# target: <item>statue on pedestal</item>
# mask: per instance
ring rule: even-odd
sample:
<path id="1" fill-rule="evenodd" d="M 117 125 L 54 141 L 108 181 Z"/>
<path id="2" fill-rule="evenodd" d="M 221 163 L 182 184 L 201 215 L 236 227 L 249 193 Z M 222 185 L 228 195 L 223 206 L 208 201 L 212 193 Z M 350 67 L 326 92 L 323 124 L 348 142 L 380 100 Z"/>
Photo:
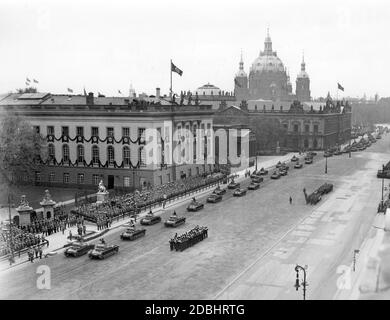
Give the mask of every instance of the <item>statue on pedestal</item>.
<path id="1" fill-rule="evenodd" d="M 105 186 L 104 185 L 103 181 L 102 179 L 99 183 L 98 188 L 98 192 L 101 193 L 106 193 L 107 191 Z"/>

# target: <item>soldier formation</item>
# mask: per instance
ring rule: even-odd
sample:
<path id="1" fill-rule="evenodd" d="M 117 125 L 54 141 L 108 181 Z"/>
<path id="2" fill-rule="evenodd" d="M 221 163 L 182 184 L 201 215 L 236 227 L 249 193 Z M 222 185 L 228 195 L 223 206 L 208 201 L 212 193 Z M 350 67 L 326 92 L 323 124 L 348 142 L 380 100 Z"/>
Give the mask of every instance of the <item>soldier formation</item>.
<path id="1" fill-rule="evenodd" d="M 196 226 L 196 227 L 185 233 L 179 236 L 176 233 L 174 238 L 170 239 L 169 244 L 170 242 L 170 250 L 182 251 L 186 249 L 203 240 L 208 237 L 208 229 L 209 228 L 205 227 Z"/>

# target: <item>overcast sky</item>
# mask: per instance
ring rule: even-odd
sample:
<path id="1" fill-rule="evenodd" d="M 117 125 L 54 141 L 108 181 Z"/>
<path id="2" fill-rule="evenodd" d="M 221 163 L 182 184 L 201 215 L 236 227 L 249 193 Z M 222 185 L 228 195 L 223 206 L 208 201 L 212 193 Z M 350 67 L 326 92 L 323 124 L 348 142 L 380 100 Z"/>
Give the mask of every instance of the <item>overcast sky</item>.
<path id="1" fill-rule="evenodd" d="M 25 86 L 26 77 L 39 80 L 38 90 L 42 92 L 66 93 L 67 88 L 72 88 L 75 93 L 82 93 L 85 85 L 87 91 L 100 92 L 109 96 L 118 96 L 118 90 L 127 95 L 131 83 L 137 93 L 144 92 L 154 94 L 156 87 L 160 87 L 163 93 L 168 93 L 170 77 L 170 59 L 184 71 L 183 76 L 173 75 L 173 91 L 192 90 L 209 82 L 224 90 L 233 91 L 233 76 L 237 71 L 242 48 L 246 72 L 263 47 L 268 24 L 274 49 L 290 72 L 294 93 L 296 76 L 299 71 L 304 50 L 306 69 L 311 79 L 311 92 L 314 97 L 325 96 L 329 90 L 335 96 L 338 81 L 346 88 L 339 96 L 372 96 L 377 92 L 381 97 L 390 96 L 389 75 L 390 44 L 389 40 L 390 20 L 390 0 L 345 1 L 322 0 L 316 1 L 249 0 L 221 1 L 208 0 L 130 1 L 83 1 L 77 0 L 55 1 L 0 0 L 0 94 Z"/>

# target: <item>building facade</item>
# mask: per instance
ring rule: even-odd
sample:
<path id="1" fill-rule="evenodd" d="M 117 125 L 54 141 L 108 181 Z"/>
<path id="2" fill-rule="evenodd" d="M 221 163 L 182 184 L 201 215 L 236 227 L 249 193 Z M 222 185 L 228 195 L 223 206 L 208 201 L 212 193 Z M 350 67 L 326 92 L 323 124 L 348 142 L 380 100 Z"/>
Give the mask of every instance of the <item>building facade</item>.
<path id="1" fill-rule="evenodd" d="M 212 148 L 213 111 L 210 105 L 189 105 L 183 106 L 173 105 L 162 100 L 151 99 L 153 101 L 124 98 L 94 97 L 92 93 L 87 96 L 63 95 L 53 95 L 49 93 L 38 93 L 34 94 L 11 94 L 0 100 L 0 109 L 22 115 L 47 141 L 47 159 L 43 159 L 45 165 L 43 171 L 35 173 L 35 183 L 44 185 L 95 188 L 101 179 L 108 188 L 140 188 L 150 185 L 159 185 L 189 176 L 202 174 L 213 171 L 213 164 L 204 164 L 203 153 L 185 154 L 186 160 L 191 156 L 195 163 L 179 164 L 174 162 L 174 150 L 182 148 L 180 141 L 184 135 L 191 135 L 192 141 L 206 141 L 206 147 Z M 155 129 L 157 133 L 157 151 L 151 151 L 156 160 L 152 163 L 146 163 L 146 149 L 147 129 Z"/>
<path id="2" fill-rule="evenodd" d="M 236 126 L 243 126 L 249 128 L 256 138 L 256 152 L 261 154 L 270 152 L 274 153 L 279 149 L 283 151 L 318 150 L 326 149 L 332 146 L 340 145 L 350 139 L 351 125 L 351 107 L 348 102 L 336 102 L 328 101 L 317 108 L 305 105 L 295 101 L 288 108 L 281 106 L 279 108 L 262 106 L 264 108 L 249 108 L 244 102 L 240 106 L 222 107 L 214 114 L 214 126 L 230 128 Z"/>

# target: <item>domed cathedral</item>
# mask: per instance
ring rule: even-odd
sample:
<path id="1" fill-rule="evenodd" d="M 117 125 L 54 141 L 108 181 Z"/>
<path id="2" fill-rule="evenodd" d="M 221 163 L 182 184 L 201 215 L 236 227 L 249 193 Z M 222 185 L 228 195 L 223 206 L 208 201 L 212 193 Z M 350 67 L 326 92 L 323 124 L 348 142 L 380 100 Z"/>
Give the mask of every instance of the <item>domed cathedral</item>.
<path id="1" fill-rule="evenodd" d="M 301 72 L 298 75 L 296 81 L 296 98 L 297 100 L 302 102 L 306 102 L 311 100 L 310 93 L 310 80 L 308 75 L 305 69 L 305 65 L 304 56 L 302 58 L 301 68 Z"/>
<path id="2" fill-rule="evenodd" d="M 260 99 L 278 101 L 289 101 L 293 100 L 292 93 L 292 87 L 286 70 L 276 51 L 273 51 L 272 46 L 272 42 L 268 29 L 264 44 L 264 49 L 254 61 L 250 69 L 249 77 L 248 79 L 243 69 L 243 62 L 241 58 L 240 68 L 235 78 L 235 90 L 238 94 L 237 100 L 249 100 Z M 247 92 L 246 99 L 241 97 Z"/>

